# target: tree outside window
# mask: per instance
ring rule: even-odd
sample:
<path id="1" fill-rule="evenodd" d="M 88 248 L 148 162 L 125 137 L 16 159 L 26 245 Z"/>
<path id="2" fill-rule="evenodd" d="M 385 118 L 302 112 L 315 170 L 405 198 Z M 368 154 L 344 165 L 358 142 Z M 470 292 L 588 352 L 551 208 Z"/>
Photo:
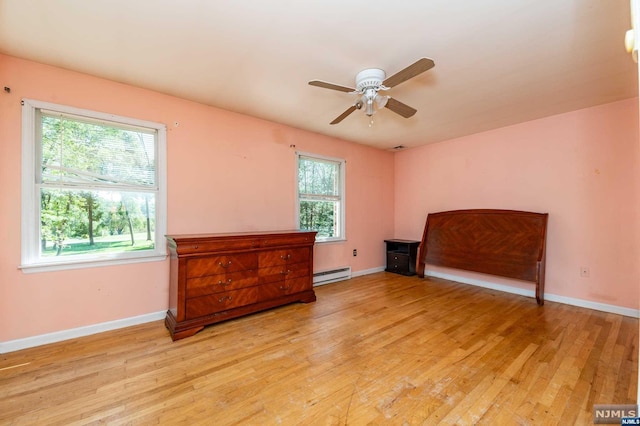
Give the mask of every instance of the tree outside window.
<path id="1" fill-rule="evenodd" d="M 317 241 L 344 240 L 344 161 L 302 154 L 298 154 L 298 177 L 299 225 L 300 229 L 317 231 Z"/>
<path id="2" fill-rule="evenodd" d="M 28 100 L 22 117 L 33 126 L 32 138 L 23 140 L 25 151 L 33 153 L 27 161 L 32 164 L 29 180 L 35 184 L 23 188 L 23 206 L 33 203 L 33 213 L 25 215 L 23 226 L 23 266 L 41 263 L 71 262 L 78 260 L 130 258 L 164 253 L 164 216 L 158 209 L 158 203 L 164 206 L 164 178 L 161 170 L 164 166 L 164 126 L 152 123 L 153 127 L 140 126 L 136 120 L 111 116 L 106 121 L 102 114 Z"/>

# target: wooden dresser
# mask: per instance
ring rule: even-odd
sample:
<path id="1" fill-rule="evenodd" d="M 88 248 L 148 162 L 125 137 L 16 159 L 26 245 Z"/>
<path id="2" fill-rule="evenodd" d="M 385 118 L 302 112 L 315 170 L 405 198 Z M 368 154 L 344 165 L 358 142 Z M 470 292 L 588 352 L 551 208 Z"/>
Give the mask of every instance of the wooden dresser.
<path id="1" fill-rule="evenodd" d="M 313 266 L 313 248 L 316 232 L 298 231 L 274 231 L 274 232 L 217 234 L 167 235 L 170 252 L 170 283 L 169 308 L 165 321 L 174 341 L 195 334 L 207 325 L 289 303 L 299 301 L 307 303 L 317 300 L 312 286 Z"/>

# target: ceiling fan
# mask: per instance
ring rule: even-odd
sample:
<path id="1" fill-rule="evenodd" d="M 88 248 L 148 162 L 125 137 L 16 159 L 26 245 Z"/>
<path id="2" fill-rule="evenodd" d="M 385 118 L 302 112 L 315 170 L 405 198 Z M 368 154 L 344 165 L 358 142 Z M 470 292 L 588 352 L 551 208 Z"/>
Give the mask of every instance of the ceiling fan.
<path id="1" fill-rule="evenodd" d="M 434 67 L 434 60 L 427 58 L 422 58 L 388 78 L 383 70 L 375 68 L 366 69 L 356 74 L 356 89 L 319 80 L 310 81 L 308 85 L 359 95 L 355 103 L 330 123 L 332 125 L 339 123 L 354 111 L 364 108 L 367 116 L 372 116 L 375 112 L 376 107 L 379 109 L 385 107 L 405 118 L 413 117 L 417 110 L 389 96 L 379 94 L 378 91 L 386 91 Z"/>

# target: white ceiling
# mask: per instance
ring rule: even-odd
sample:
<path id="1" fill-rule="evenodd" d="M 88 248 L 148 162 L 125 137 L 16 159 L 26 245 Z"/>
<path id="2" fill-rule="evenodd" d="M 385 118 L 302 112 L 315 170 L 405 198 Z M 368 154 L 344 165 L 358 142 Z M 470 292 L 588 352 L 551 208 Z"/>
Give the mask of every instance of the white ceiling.
<path id="1" fill-rule="evenodd" d="M 400 145 L 412 147 L 586 107 L 637 96 L 637 66 L 623 48 L 625 31 L 630 28 L 629 0 L 352 0 L 242 0 L 0 0 L 0 52 L 150 89 L 291 126 L 384 149 Z M 318 79 L 354 88 L 355 73 L 370 66 L 385 69 L 388 77 L 422 57 L 431 57 L 436 67 L 390 90 L 387 94 L 419 110 L 415 116 L 406 120 L 386 108 L 375 114 L 372 127 L 363 111 L 356 111 L 336 126 L 328 124 L 354 102 L 354 95 L 310 86 L 308 80 Z"/>

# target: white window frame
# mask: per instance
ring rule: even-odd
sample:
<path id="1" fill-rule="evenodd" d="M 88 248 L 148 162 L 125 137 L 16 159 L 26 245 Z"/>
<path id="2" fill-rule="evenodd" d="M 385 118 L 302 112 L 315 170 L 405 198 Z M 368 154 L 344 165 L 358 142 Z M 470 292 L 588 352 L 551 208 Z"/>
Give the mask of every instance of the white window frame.
<path id="1" fill-rule="evenodd" d="M 296 177 L 295 181 L 296 185 L 295 191 L 296 197 L 296 208 L 295 215 L 296 225 L 299 229 L 300 223 L 300 210 L 299 177 L 299 168 L 300 158 L 304 157 L 313 160 L 334 162 L 339 163 L 340 183 L 339 181 L 340 201 L 340 211 L 337 219 L 339 222 L 335 228 L 340 234 L 335 237 L 316 237 L 316 243 L 325 243 L 346 241 L 346 194 L 345 190 L 346 184 L 346 160 L 339 158 L 331 157 L 305 152 L 298 152 L 296 154 L 296 165 L 295 169 Z"/>
<path id="2" fill-rule="evenodd" d="M 28 99 L 22 99 L 22 177 L 21 268 L 24 272 L 40 272 L 142 262 L 165 260 L 167 255 L 165 240 L 167 219 L 166 128 L 165 124 L 125 117 L 57 104 Z M 40 193 L 37 189 L 36 178 L 39 165 L 39 149 L 37 112 L 39 110 L 78 116 L 87 119 L 113 123 L 116 127 L 131 126 L 155 131 L 157 135 L 157 157 L 156 161 L 157 175 L 157 187 L 155 205 L 154 249 L 116 253 L 98 253 L 81 256 L 63 256 L 55 258 L 45 258 L 40 256 L 40 224 L 41 206 Z"/>

